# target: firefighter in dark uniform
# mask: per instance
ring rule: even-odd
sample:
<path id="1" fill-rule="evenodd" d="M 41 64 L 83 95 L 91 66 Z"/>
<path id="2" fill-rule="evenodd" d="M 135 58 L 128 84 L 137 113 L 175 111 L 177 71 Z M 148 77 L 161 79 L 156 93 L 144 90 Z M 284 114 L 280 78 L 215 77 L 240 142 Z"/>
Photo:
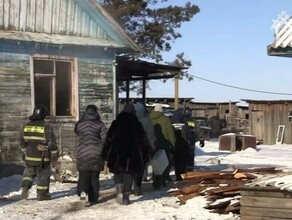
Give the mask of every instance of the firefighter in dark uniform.
<path id="1" fill-rule="evenodd" d="M 191 108 L 187 107 L 184 109 L 185 119 L 186 121 L 191 130 L 191 135 L 192 135 L 190 144 L 191 148 L 190 156 L 188 160 L 187 171 L 193 171 L 194 165 L 195 149 L 195 145 L 197 141 L 199 141 L 199 145 L 200 147 L 204 147 L 205 143 L 205 141 L 203 137 L 201 137 L 200 133 L 200 129 L 198 125 L 197 125 L 195 121 L 192 117 L 192 112 Z"/>
<path id="2" fill-rule="evenodd" d="M 51 162 L 56 162 L 58 158 L 59 154 L 58 148 L 56 143 L 56 139 L 51 126 L 44 119 L 48 113 L 48 109 L 44 105 L 40 105 L 35 107 L 33 113 L 29 118 L 30 121 L 24 125 L 22 129 L 22 133 L 20 143 L 20 149 L 23 153 L 23 158 L 26 164 L 26 167 L 23 174 L 22 189 L 21 199 L 27 199 L 29 190 L 32 186 L 34 178 L 37 177 L 37 200 L 41 201 L 51 199 L 51 196 L 47 193 L 49 193 L 50 176 L 50 166 Z"/>

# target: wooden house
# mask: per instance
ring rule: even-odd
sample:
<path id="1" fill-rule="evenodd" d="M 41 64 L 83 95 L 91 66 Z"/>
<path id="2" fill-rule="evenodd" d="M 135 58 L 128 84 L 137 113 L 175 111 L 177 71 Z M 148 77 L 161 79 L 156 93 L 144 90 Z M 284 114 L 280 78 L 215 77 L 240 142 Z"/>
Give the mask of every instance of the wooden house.
<path id="1" fill-rule="evenodd" d="M 245 100 L 249 105 L 249 114 L 250 134 L 254 135 L 259 140 L 264 144 L 273 145 L 271 144 L 281 143 L 292 144 L 292 139 L 291 135 L 292 129 L 292 100 Z"/>
<path id="2" fill-rule="evenodd" d="M 88 104 L 93 104 L 97 106 L 102 119 L 108 124 L 112 121 L 117 111 L 116 60 L 116 55 L 123 53 L 134 53 L 139 52 L 139 48 L 127 35 L 124 31 L 96 1 L 86 0 L 0 0 L 0 130 L 0 153 L 2 161 L 16 161 L 21 158 L 21 154 L 18 150 L 18 140 L 21 126 L 26 122 L 36 104 L 45 104 L 49 109 L 50 114 L 47 118 L 53 125 L 61 153 L 69 153 L 74 154 L 75 135 L 73 129 L 76 122 L 80 117 Z"/>

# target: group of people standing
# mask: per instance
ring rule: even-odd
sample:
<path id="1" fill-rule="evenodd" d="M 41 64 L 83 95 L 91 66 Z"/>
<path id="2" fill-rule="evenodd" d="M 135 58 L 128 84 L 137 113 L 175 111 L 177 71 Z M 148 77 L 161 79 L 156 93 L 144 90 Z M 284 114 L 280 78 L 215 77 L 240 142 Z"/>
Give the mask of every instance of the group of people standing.
<path id="1" fill-rule="evenodd" d="M 172 181 L 170 175 L 170 169 L 173 164 L 175 168 L 176 180 L 182 180 L 181 174 L 187 171 L 188 165 L 193 164 L 194 157 L 190 158 L 191 152 L 191 145 L 194 145 L 194 138 L 185 120 L 183 110 L 176 110 L 171 118 L 164 115 L 161 103 L 156 105 L 149 115 L 145 106 L 141 101 L 136 103 L 127 103 L 111 124 L 108 129 L 101 119 L 96 105 L 88 105 L 82 117 L 75 125 L 75 132 L 78 138 L 76 144 L 76 161 L 77 169 L 79 174 L 77 188 L 77 193 L 81 200 L 87 200 L 86 205 L 92 205 L 97 203 L 99 196 L 99 176 L 101 171 L 104 170 L 105 162 L 110 172 L 114 174 L 114 180 L 117 194 L 116 200 L 119 204 L 128 205 L 130 202 L 129 196 L 134 188 L 134 195 L 141 195 L 141 186 L 152 157 L 158 149 L 164 149 L 170 164 L 165 170 L 162 175 L 152 175 L 154 189 L 158 189 L 162 186 L 166 186 L 166 181 Z M 25 185 L 25 176 L 24 174 L 22 198 L 27 198 L 27 193 L 32 183 Z M 21 148 L 27 156 L 27 147 L 31 140 L 22 138 Z M 54 138 L 53 132 L 50 130 L 50 137 L 44 138 L 44 143 L 51 143 Z M 53 147 L 48 148 L 49 154 L 58 148 L 53 143 Z M 22 132 L 25 137 L 25 125 Z M 34 173 L 38 172 L 38 168 L 35 168 Z M 33 141 L 38 144 L 38 138 Z M 28 172 L 28 165 L 24 173 Z M 45 179 L 49 180 L 49 173 Z M 43 122 L 45 117 L 40 117 Z M 31 179 L 36 176 L 30 175 Z M 39 167 L 38 163 L 35 167 Z"/>

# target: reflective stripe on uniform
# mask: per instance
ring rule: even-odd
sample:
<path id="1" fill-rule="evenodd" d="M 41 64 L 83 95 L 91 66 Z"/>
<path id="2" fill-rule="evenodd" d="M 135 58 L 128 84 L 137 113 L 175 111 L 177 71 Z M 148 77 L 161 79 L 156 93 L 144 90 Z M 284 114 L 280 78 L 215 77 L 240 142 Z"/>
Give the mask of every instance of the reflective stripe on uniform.
<path id="1" fill-rule="evenodd" d="M 25 158 L 27 161 L 31 161 L 40 162 L 42 161 L 42 158 L 30 157 L 26 156 Z M 43 161 L 48 162 L 50 161 L 50 158 L 44 158 Z"/>
<path id="2" fill-rule="evenodd" d="M 49 189 L 49 186 L 41 186 L 37 185 L 37 189 L 41 190 L 45 190 Z"/>
<path id="3" fill-rule="evenodd" d="M 195 122 L 189 121 L 187 122 L 190 127 L 195 127 Z"/>
<path id="4" fill-rule="evenodd" d="M 32 182 L 33 180 L 33 178 L 29 177 L 23 177 L 23 181 L 28 181 Z"/>
<path id="5" fill-rule="evenodd" d="M 26 125 L 23 129 L 23 138 L 26 142 L 33 141 L 38 141 L 45 142 L 45 128 L 44 126 L 40 126 Z"/>
<path id="6" fill-rule="evenodd" d="M 43 134 L 45 129 L 43 126 L 25 126 L 24 128 L 24 132 L 34 132 Z"/>
<path id="7" fill-rule="evenodd" d="M 45 137 L 33 136 L 23 136 L 24 140 L 36 140 L 45 141 Z"/>
<path id="8" fill-rule="evenodd" d="M 55 151 L 51 151 L 51 154 L 57 154 L 58 152 L 58 150 L 53 150 Z"/>

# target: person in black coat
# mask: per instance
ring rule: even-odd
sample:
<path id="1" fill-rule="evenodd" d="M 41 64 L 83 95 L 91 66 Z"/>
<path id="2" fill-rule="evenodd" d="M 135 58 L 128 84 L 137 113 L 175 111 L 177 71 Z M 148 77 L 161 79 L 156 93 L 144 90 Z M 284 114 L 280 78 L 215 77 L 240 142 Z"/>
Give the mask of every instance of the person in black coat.
<path id="1" fill-rule="evenodd" d="M 129 196 L 131 192 L 134 177 L 142 173 L 144 169 L 146 163 L 145 156 L 147 149 L 149 149 L 145 142 L 145 133 L 142 125 L 135 114 L 135 109 L 133 104 L 127 103 L 124 107 L 122 111 L 112 123 L 110 127 L 107 135 L 106 142 L 103 149 L 102 156 L 107 162 L 108 167 L 110 172 L 114 174 L 114 179 L 116 184 L 117 196 L 117 203 L 127 205 L 130 203 Z"/>
<path id="2" fill-rule="evenodd" d="M 78 183 L 77 188 L 77 193 L 80 197 L 81 200 L 85 200 L 88 196 L 88 200 L 85 205 L 92 205 L 98 202 L 99 195 L 99 191 L 100 187 L 99 180 L 100 171 L 104 170 L 104 161 L 101 156 L 102 149 L 105 142 L 107 131 L 105 124 L 101 120 L 95 105 L 88 105 L 85 112 L 80 120 L 76 123 L 74 131 L 78 137 L 78 140 L 76 144 L 76 149 L 77 169 L 79 173 Z"/>
<path id="3" fill-rule="evenodd" d="M 191 158 L 191 150 L 192 137 L 190 128 L 187 122 L 184 117 L 185 117 L 183 111 L 179 109 L 180 110 L 175 110 L 171 119 L 175 131 L 176 143 L 174 156 L 175 168 L 176 180 L 181 181 L 182 179 L 181 174 L 185 173 L 187 171 L 187 167 L 188 163 L 190 160 L 194 160 L 194 158 Z"/>

